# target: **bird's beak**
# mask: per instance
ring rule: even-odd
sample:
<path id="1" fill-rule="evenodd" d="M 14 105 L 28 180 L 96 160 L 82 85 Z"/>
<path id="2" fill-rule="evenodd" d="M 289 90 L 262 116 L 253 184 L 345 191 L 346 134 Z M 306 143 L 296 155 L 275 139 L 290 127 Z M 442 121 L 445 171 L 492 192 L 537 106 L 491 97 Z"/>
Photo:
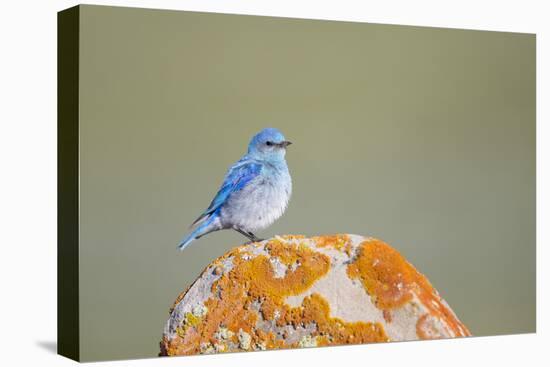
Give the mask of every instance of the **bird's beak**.
<path id="1" fill-rule="evenodd" d="M 281 146 L 285 148 L 293 143 L 289 141 L 283 141 L 281 144 Z"/>

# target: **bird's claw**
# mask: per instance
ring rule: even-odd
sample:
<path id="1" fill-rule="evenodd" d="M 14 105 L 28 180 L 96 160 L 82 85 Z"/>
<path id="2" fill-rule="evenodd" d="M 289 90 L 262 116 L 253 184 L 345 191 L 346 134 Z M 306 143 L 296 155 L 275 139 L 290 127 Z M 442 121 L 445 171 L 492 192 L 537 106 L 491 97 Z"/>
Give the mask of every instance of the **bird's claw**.
<path id="1" fill-rule="evenodd" d="M 260 242 L 265 241 L 265 239 L 257 238 L 256 239 L 248 241 L 249 242 L 244 243 L 244 245 L 247 245 Z"/>

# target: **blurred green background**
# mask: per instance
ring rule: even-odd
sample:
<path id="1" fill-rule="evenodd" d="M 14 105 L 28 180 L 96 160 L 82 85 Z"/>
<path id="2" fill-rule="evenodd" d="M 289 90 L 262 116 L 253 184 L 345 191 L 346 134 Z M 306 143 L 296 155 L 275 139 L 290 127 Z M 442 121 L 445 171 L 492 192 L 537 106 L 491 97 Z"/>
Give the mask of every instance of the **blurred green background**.
<path id="1" fill-rule="evenodd" d="M 211 260 L 246 240 L 235 232 L 223 231 L 204 237 L 180 254 L 175 247 L 216 192 L 227 168 L 245 152 L 249 138 L 263 127 L 278 127 L 293 143 L 287 155 L 294 185 L 293 197 L 285 215 L 276 224 L 258 235 L 355 233 L 381 238 L 403 253 L 428 278 L 475 335 L 535 332 L 535 35 L 476 31 L 107 7 L 83 6 L 81 10 L 80 149 L 80 282 L 81 356 L 83 360 L 155 357 L 170 305 Z"/>

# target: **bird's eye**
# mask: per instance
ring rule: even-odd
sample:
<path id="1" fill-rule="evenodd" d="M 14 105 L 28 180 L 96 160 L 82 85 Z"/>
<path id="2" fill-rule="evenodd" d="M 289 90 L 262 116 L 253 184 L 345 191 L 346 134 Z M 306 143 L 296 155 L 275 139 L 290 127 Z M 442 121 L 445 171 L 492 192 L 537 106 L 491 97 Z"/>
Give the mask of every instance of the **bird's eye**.
<path id="1" fill-rule="evenodd" d="M 273 142 L 269 141 L 267 141 L 266 144 L 268 146 L 272 146 L 273 144 Z"/>

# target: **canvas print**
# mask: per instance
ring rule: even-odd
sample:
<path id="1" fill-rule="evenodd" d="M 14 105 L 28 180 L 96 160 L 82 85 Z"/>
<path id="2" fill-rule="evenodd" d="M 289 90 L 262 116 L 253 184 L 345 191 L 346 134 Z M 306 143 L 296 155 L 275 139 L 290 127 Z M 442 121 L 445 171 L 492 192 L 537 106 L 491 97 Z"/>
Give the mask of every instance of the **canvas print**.
<path id="1" fill-rule="evenodd" d="M 454 338 L 535 332 L 535 35 L 529 34 L 85 5 L 58 13 L 58 353 L 80 361 L 179 356 Z"/>

